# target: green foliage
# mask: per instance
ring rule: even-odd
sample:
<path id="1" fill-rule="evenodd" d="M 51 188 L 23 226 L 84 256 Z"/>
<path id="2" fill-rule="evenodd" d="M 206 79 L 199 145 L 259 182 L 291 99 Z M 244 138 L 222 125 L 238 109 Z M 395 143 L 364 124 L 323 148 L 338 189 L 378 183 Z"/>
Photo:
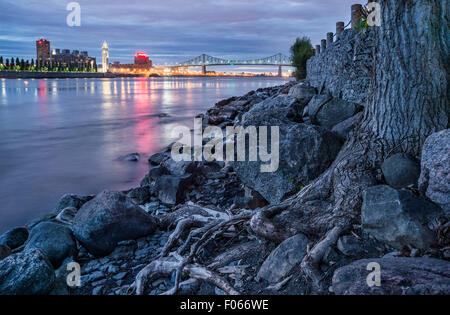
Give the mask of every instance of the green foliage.
<path id="1" fill-rule="evenodd" d="M 296 70 L 293 74 L 296 79 L 299 80 L 306 78 L 306 64 L 308 59 L 314 55 L 314 51 L 312 46 L 311 41 L 307 36 L 302 38 L 297 38 L 293 46 L 291 47 L 292 63 Z"/>
<path id="2" fill-rule="evenodd" d="M 369 13 L 367 8 L 363 6 L 362 11 L 362 16 L 360 22 L 355 26 L 355 30 L 359 31 L 364 32 L 369 29 L 368 18 Z"/>

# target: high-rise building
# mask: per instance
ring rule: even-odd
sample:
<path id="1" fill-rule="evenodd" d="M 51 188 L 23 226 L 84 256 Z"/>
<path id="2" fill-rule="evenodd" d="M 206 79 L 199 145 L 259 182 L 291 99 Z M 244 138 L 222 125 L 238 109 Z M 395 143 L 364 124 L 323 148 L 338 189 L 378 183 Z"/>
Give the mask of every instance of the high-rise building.
<path id="1" fill-rule="evenodd" d="M 103 43 L 102 50 L 102 72 L 106 73 L 108 71 L 109 65 L 109 49 L 107 44 L 105 40 Z"/>
<path id="2" fill-rule="evenodd" d="M 39 39 L 41 40 L 36 41 L 36 48 L 37 56 L 37 60 L 49 60 L 50 58 L 50 42 L 43 38 Z"/>

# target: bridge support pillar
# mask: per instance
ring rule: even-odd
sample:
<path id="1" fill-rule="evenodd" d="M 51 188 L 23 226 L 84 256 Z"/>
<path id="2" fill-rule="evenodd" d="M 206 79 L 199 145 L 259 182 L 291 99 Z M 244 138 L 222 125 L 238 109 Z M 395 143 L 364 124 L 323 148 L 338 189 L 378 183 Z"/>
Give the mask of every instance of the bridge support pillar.
<path id="1" fill-rule="evenodd" d="M 282 66 L 279 66 L 278 69 L 278 77 L 282 77 Z"/>
<path id="2" fill-rule="evenodd" d="M 204 64 L 202 67 L 202 75 L 207 75 L 207 72 L 206 67 Z"/>

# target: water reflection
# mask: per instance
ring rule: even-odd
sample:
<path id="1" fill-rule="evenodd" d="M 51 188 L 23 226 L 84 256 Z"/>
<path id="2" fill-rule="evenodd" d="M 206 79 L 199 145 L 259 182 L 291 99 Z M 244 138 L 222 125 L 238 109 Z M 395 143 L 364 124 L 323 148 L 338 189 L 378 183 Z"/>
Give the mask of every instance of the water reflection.
<path id="1" fill-rule="evenodd" d="M 175 140 L 170 138 L 170 133 L 176 125 L 182 124 L 192 127 L 193 117 L 221 99 L 244 94 L 251 90 L 286 82 L 278 79 L 182 78 L 122 78 L 118 79 L 42 80 L 28 80 L 28 85 L 22 80 L 0 80 L 1 99 L 0 114 L 0 182 L 0 233 L 10 227 L 23 224 L 29 220 L 52 210 L 63 193 L 94 194 L 104 189 L 122 190 L 137 186 L 148 170 L 147 157 Z M 117 157 L 138 151 L 142 157 L 139 163 L 120 162 Z"/>

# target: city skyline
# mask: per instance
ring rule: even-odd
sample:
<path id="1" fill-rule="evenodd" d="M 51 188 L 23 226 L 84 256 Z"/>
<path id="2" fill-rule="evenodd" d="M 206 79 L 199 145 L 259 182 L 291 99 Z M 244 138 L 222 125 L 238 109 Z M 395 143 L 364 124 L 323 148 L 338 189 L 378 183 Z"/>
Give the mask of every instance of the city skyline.
<path id="1" fill-rule="evenodd" d="M 272 2 L 264 1 L 212 1 L 200 0 L 191 3 L 183 0 L 174 0 L 163 2 L 129 0 L 127 4 L 108 1 L 108 7 L 104 6 L 106 0 L 78 1 L 81 7 L 81 27 L 69 27 L 66 23 L 66 17 L 70 12 L 66 10 L 66 2 L 51 0 L 42 5 L 43 1 L 29 0 L 12 1 L 4 0 L 4 5 L 7 10 L 0 11 L 0 28 L 8 31 L 0 35 L 0 55 L 7 57 L 31 58 L 35 55 L 33 42 L 38 38 L 44 37 L 54 43 L 54 47 L 65 49 L 80 49 L 88 51 L 91 56 L 101 60 L 101 45 L 105 39 L 110 47 L 110 62 L 130 63 L 136 51 L 145 51 L 156 64 L 173 64 L 204 53 L 218 57 L 240 59 L 250 59 L 264 57 L 278 53 L 289 54 L 289 49 L 296 37 L 309 36 L 314 44 L 318 43 L 328 31 L 335 31 L 335 22 L 349 20 L 349 5 L 355 1 L 339 0 L 315 1 L 311 0 L 283 1 Z M 238 67 L 243 70 L 247 67 Z"/>

